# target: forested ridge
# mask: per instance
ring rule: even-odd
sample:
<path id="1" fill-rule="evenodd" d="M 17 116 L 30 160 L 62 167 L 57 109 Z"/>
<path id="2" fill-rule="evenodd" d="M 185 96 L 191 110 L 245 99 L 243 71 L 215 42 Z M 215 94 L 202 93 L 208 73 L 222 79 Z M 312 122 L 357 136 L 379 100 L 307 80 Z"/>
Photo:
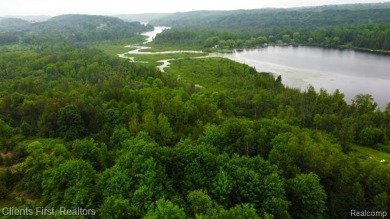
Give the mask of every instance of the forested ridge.
<path id="1" fill-rule="evenodd" d="M 270 26 L 275 27 L 281 26 L 300 27 L 306 25 L 310 27 L 327 26 L 337 26 L 357 24 L 383 22 L 388 22 L 390 18 L 387 12 L 390 8 L 390 2 L 366 4 L 354 4 L 330 5 L 311 7 L 283 8 L 282 9 L 276 8 L 251 9 L 243 10 L 221 11 L 209 11 L 205 10 L 201 11 L 181 12 L 166 15 L 150 21 L 151 25 L 160 25 L 176 27 L 199 26 L 207 26 L 215 28 L 220 28 L 220 27 L 243 30 L 252 27 L 256 29 L 260 27 L 265 28 Z"/>
<path id="2" fill-rule="evenodd" d="M 329 48 L 341 48 L 360 49 L 368 51 L 374 51 L 386 53 L 390 50 L 390 27 L 389 23 L 379 23 L 375 24 L 369 24 L 357 26 L 328 27 L 320 28 L 316 30 L 308 30 L 304 28 L 299 29 L 287 28 L 278 28 L 264 29 L 255 34 L 245 32 L 240 32 L 224 29 L 212 29 L 201 27 L 196 28 L 188 27 L 170 29 L 156 36 L 155 43 L 159 45 L 191 45 L 196 48 L 201 48 L 207 50 L 222 50 L 243 49 L 261 47 L 269 45 L 298 45 L 317 46 Z"/>
<path id="3" fill-rule="evenodd" d="M 6 45 L 18 43 L 20 42 L 28 44 L 39 44 L 41 45 L 49 41 L 52 43 L 63 41 L 72 42 L 94 42 L 108 40 L 115 40 L 133 37 L 140 33 L 153 29 L 153 27 L 149 25 L 143 25 L 138 22 L 126 22 L 118 18 L 112 17 L 92 15 L 62 15 L 51 18 L 49 20 L 41 22 L 29 22 L 21 19 L 13 18 L 6 18 L 0 19 L 0 45 Z"/>
<path id="4" fill-rule="evenodd" d="M 258 72 L 254 68 L 222 58 L 186 59 L 172 61 L 171 66 L 166 72 L 105 54 L 77 41 L 61 41 L 55 36 L 52 41 L 20 41 L 16 44 L 0 47 L 0 206 L 24 209 L 53 208 L 58 218 L 66 218 L 58 209 L 93 209 L 93 215 L 79 217 L 108 218 L 180 218 L 349 218 L 352 209 L 390 213 L 390 166 L 387 160 L 355 151 L 358 144 L 387 156 L 390 151 L 390 104 L 381 111 L 368 93 L 359 95 L 348 105 L 343 94 L 338 91 L 331 94 L 324 90 L 318 91 L 311 87 L 304 91 L 285 87 L 281 77 L 275 78 L 270 74 Z M 37 39 L 47 39 L 58 33 L 36 33 Z M 1 211 L 2 218 L 14 218 Z M 28 218 L 43 218 L 35 214 Z"/>
<path id="5" fill-rule="evenodd" d="M 269 9 L 226 11 L 198 11 L 173 14 L 151 22 L 155 25 L 164 25 L 175 27 L 156 37 L 156 43 L 165 44 L 176 42 L 195 45 L 203 48 L 236 49 L 260 47 L 269 44 L 286 44 L 344 48 L 352 48 L 381 51 L 390 51 L 390 12 L 389 3 L 380 3 L 378 4 L 369 4 L 313 7 L 289 9 Z"/>
<path id="6" fill-rule="evenodd" d="M 30 24 L 29 22 L 22 19 L 16 18 L 1 18 L 0 16 L 0 32 L 16 31 L 18 30 L 27 28 Z"/>

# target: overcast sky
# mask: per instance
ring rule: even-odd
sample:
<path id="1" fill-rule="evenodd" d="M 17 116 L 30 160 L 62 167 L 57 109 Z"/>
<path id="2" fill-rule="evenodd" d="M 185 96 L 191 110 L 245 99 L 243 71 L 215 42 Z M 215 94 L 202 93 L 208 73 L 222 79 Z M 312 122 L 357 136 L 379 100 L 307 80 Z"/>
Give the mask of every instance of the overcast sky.
<path id="1" fill-rule="evenodd" d="M 0 16 L 25 15 L 46 15 L 53 16 L 63 14 L 75 13 L 82 14 L 99 14 L 103 15 L 124 14 L 149 13 L 162 12 L 179 12 L 198 10 L 220 10 L 249 9 L 271 7 L 285 8 L 289 7 L 310 6 L 336 4 L 367 3 L 384 2 L 373 0 L 189 0 L 102 0 L 0 0 Z"/>

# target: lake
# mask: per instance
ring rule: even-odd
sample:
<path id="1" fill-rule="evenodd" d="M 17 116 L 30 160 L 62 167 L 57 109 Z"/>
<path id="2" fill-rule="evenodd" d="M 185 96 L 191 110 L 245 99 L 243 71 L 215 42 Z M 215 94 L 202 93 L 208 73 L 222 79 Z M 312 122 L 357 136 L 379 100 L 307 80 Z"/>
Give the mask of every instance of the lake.
<path id="1" fill-rule="evenodd" d="M 286 86 L 298 88 L 305 90 L 310 84 L 317 90 L 323 88 L 332 93 L 337 89 L 344 93 L 348 102 L 358 94 L 371 94 L 381 109 L 385 109 L 386 104 L 390 102 L 390 55 L 384 55 L 374 54 L 350 50 L 329 49 L 313 47 L 297 46 L 269 46 L 264 48 L 245 50 L 241 52 L 236 51 L 230 54 L 217 54 L 221 56 L 255 67 L 259 72 L 269 72 L 282 76 L 282 81 Z"/>
<path id="2" fill-rule="evenodd" d="M 170 27 L 161 26 L 157 26 L 151 31 L 149 31 L 141 34 L 147 37 L 146 41 L 143 43 L 145 44 L 154 40 L 155 36 L 160 33 L 167 29 L 170 29 Z"/>
<path id="3" fill-rule="evenodd" d="M 382 110 L 390 101 L 390 55 L 382 55 L 350 50 L 330 49 L 326 48 L 299 46 L 268 46 L 268 47 L 257 49 L 250 49 L 242 51 L 235 51 L 232 53 L 214 53 L 209 56 L 214 56 L 225 57 L 241 63 L 247 64 L 254 67 L 260 72 L 268 72 L 282 76 L 282 82 L 287 86 L 304 90 L 310 85 L 318 91 L 322 88 L 331 93 L 338 89 L 345 94 L 346 101 L 350 102 L 357 94 L 371 94 Z M 154 31 L 144 33 L 148 38 L 147 42 L 152 41 L 156 35 L 170 27 L 155 27 Z M 184 52 L 200 52 L 198 51 L 170 51 L 161 53 Z M 133 53 L 140 51 L 134 50 Z M 149 55 L 154 53 L 147 52 Z"/>

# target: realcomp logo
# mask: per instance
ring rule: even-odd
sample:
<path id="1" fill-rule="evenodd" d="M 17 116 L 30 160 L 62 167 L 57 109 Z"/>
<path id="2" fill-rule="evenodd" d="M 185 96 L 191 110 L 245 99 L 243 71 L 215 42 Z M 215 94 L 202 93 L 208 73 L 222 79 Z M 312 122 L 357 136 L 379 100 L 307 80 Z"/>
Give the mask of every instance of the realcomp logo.
<path id="1" fill-rule="evenodd" d="M 355 209 L 351 210 L 350 215 L 352 217 L 379 217 L 384 218 L 388 215 L 386 211 L 373 211 L 363 210 L 364 211 L 357 210 L 353 210 Z"/>

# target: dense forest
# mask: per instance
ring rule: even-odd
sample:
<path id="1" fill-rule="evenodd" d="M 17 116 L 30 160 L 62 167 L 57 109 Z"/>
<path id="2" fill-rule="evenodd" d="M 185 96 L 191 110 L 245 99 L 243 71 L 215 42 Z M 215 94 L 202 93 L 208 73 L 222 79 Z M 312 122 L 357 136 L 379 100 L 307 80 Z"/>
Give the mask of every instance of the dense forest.
<path id="1" fill-rule="evenodd" d="M 163 44 L 169 44 L 176 43 L 189 44 L 203 48 L 236 49 L 259 47 L 267 44 L 287 44 L 347 48 L 358 48 L 385 51 L 390 51 L 390 11 L 389 2 L 380 4 L 363 5 L 330 6 L 289 9 L 269 9 L 226 11 L 199 11 L 173 14 L 151 22 L 152 24 L 170 26 L 174 28 L 159 35 L 156 39 L 156 43 Z"/>
<path id="2" fill-rule="evenodd" d="M 379 23 L 377 24 L 369 24 L 357 26 L 326 27 L 315 30 L 284 28 L 280 28 L 264 29 L 255 34 L 247 32 L 238 32 L 230 30 L 226 30 L 220 29 L 216 30 L 202 27 L 196 28 L 189 27 L 185 28 L 176 28 L 165 31 L 157 36 L 155 40 L 155 44 L 166 45 L 191 45 L 196 48 L 225 50 L 251 48 L 261 47 L 267 45 L 301 45 L 316 46 L 336 48 L 344 48 L 367 49 L 375 50 L 385 52 L 390 50 L 390 23 Z"/>
<path id="3" fill-rule="evenodd" d="M 17 31 L 19 30 L 28 28 L 30 24 L 31 23 L 27 21 L 22 19 L 16 18 L 0 18 L 0 32 L 4 32 Z"/>
<path id="4" fill-rule="evenodd" d="M 77 40 L 57 40 L 71 36 L 64 28 L 81 17 L 68 15 L 49 20 L 48 23 L 34 25 L 43 31 L 34 33 L 37 39 L 55 39 L 51 41 L 39 40 L 26 40 L 29 34 L 21 35 L 21 40 L 0 47 L 0 203 L 2 218 L 11 218 L 9 209 L 34 209 L 29 218 L 42 218 L 43 213 L 36 212 L 37 207 L 44 207 L 46 216 L 54 215 L 58 218 L 69 218 L 63 213 L 62 207 L 81 218 L 260 218 L 349 218 L 352 211 L 390 212 L 390 166 L 387 159 L 357 152 L 357 146 L 369 149 L 385 156 L 390 152 L 390 102 L 385 109 L 380 110 L 369 94 L 357 95 L 351 104 L 347 104 L 341 92 L 317 91 L 311 86 L 305 92 L 282 85 L 282 78 L 259 72 L 254 68 L 222 58 L 192 59 L 188 58 L 174 61 L 166 72 L 105 54 L 101 51 L 91 48 L 85 41 L 105 40 L 117 32 L 108 32 L 107 38 L 91 36 Z M 88 35 L 100 29 L 88 25 L 73 26 L 74 30 Z M 133 36 L 148 26 L 139 26 L 123 36 Z M 102 17 L 90 17 L 100 25 Z M 160 37 L 169 34 L 173 32 L 164 32 Z"/>
<path id="5" fill-rule="evenodd" d="M 301 27 L 314 28 L 330 26 L 335 26 L 356 25 L 370 23 L 390 22 L 389 9 L 390 11 L 390 2 L 385 3 L 369 4 L 337 5 L 328 6 L 276 9 L 271 8 L 265 9 L 239 10 L 229 11 L 203 11 L 181 12 L 167 15 L 150 21 L 150 24 L 157 26 L 185 27 L 206 26 L 212 28 L 225 28 L 239 30 L 258 30 L 259 28 L 280 27 L 287 27 L 297 28 Z"/>
<path id="6" fill-rule="evenodd" d="M 42 22 L 35 22 L 31 23 L 22 19 L 10 18 L 6 18 L 0 19 L 0 45 L 4 45 L 18 43 L 21 41 L 24 43 L 29 44 L 41 45 L 46 43 L 51 44 L 62 41 L 75 42 L 92 42 L 108 40 L 116 40 L 135 36 L 142 32 L 154 29 L 149 25 L 143 25 L 138 22 L 126 22 L 118 18 L 103 16 L 81 15 L 61 15 L 49 19 L 49 20 Z"/>

